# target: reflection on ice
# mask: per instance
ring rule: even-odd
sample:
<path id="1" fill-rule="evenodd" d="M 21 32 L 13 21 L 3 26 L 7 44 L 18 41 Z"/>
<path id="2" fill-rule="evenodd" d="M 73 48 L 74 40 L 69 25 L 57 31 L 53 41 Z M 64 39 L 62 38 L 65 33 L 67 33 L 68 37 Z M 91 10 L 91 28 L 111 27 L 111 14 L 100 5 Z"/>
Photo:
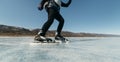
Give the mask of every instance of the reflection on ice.
<path id="1" fill-rule="evenodd" d="M 119 46 L 120 48 L 120 41 L 119 43 L 120 38 L 97 38 L 91 37 L 85 38 L 69 38 L 70 40 L 71 41 L 67 44 L 52 43 L 46 44 L 48 43 L 43 44 L 39 43 L 40 44 L 35 43 L 31 43 L 34 41 L 33 38 L 34 37 L 0 37 L 0 62 L 119 62 L 120 60 L 120 51 Z"/>

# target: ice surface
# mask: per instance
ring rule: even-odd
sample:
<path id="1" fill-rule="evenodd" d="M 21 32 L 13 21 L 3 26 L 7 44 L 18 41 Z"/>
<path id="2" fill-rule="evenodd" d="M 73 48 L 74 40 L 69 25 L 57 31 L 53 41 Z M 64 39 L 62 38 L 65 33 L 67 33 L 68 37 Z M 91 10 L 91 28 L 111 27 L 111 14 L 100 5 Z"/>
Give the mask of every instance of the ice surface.
<path id="1" fill-rule="evenodd" d="M 34 41 L 33 38 L 34 37 L 0 37 L 0 62 L 120 62 L 120 38 L 114 38 L 110 37 L 104 38 L 98 37 L 89 37 L 77 38 L 71 37 L 73 38 L 67 38 L 71 41 L 67 44 L 61 44 L 57 43 L 51 44 L 53 43 L 47 44 L 43 44 L 31 43 Z"/>

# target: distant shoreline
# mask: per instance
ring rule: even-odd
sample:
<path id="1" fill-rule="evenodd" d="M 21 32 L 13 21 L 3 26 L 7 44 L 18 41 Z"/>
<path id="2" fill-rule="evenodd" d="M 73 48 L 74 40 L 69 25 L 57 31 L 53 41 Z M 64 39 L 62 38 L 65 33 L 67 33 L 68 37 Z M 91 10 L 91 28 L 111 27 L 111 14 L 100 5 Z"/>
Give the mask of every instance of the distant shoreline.
<path id="1" fill-rule="evenodd" d="M 35 37 L 35 35 L 0 35 L 0 37 Z M 83 37 L 98 37 L 99 38 L 99 37 L 115 37 L 115 36 L 81 36 L 82 39 Z M 76 36 L 64 36 L 64 37 L 76 37 Z M 46 36 L 46 37 L 55 37 L 55 36 Z M 117 36 L 116 37 L 117 37 Z"/>
<path id="2" fill-rule="evenodd" d="M 10 26 L 4 25 L 0 25 L 0 36 L 12 36 L 17 37 L 30 36 L 34 36 L 41 30 L 39 29 L 34 29 L 32 30 L 20 27 Z M 91 33 L 83 33 L 85 32 L 76 33 L 68 31 L 62 31 L 62 33 L 61 34 L 65 37 L 120 37 L 120 35 L 107 34 L 103 34 Z M 55 34 L 56 30 L 50 30 L 46 33 L 46 37 L 55 37 Z"/>

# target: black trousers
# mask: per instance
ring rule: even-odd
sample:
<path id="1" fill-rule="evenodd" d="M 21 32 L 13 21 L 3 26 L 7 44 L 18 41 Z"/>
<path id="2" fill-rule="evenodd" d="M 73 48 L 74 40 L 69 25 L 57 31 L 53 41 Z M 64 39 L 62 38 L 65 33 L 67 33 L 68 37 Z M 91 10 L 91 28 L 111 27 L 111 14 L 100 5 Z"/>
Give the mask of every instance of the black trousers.
<path id="1" fill-rule="evenodd" d="M 52 24 L 55 18 L 59 23 L 59 24 L 57 28 L 57 34 L 60 35 L 64 24 L 64 20 L 59 11 L 56 10 L 52 8 L 47 8 L 46 10 L 48 14 L 48 19 L 44 24 L 42 28 L 42 33 L 40 33 L 40 35 L 45 36 L 45 35 L 49 28 Z"/>

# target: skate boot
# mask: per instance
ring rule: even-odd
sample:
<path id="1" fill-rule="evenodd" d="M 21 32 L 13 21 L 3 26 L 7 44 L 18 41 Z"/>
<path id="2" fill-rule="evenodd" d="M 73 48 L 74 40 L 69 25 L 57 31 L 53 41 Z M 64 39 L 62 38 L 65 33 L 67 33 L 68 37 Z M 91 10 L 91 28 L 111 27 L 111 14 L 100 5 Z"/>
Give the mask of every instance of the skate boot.
<path id="1" fill-rule="evenodd" d="M 55 42 L 65 42 L 69 40 L 60 35 L 56 35 L 55 38 Z"/>
<path id="2" fill-rule="evenodd" d="M 47 41 L 47 40 L 45 36 L 37 35 L 36 35 L 34 39 L 34 40 L 44 43 L 48 42 Z"/>
<path id="3" fill-rule="evenodd" d="M 45 36 L 37 35 L 36 35 L 34 39 L 34 40 L 38 41 L 42 43 L 52 43 L 52 39 L 50 38 L 46 38 Z"/>

